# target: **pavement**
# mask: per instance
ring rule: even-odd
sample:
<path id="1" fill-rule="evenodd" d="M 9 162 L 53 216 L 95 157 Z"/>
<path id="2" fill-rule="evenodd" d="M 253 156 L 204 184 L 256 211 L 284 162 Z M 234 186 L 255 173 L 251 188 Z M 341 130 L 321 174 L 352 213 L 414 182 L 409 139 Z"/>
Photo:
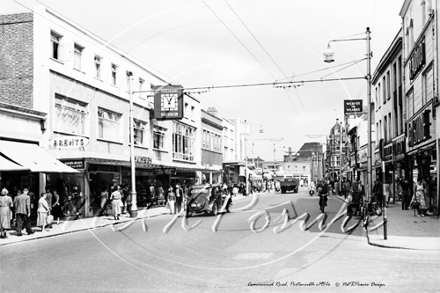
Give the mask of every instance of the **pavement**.
<path id="1" fill-rule="evenodd" d="M 389 204 L 386 210 L 387 225 L 386 226 L 386 240 L 385 238 L 383 222 L 383 216 L 377 218 L 370 223 L 366 233 L 366 239 L 369 245 L 388 248 L 420 250 L 440 251 L 440 221 L 438 216 L 430 216 L 420 217 L 414 216 L 414 210 L 402 210 L 400 202 L 396 202 L 396 204 Z M 133 220 L 160 216 L 169 214 L 169 210 L 164 207 L 153 206 L 149 208 L 140 209 L 136 218 L 132 218 L 127 214 L 121 215 L 120 220 L 115 221 L 112 216 L 99 216 L 87 218 L 79 218 L 75 220 L 63 220 L 58 224 L 54 223 L 53 228 L 41 233 L 40 228 L 33 227 L 34 234 L 28 236 L 25 231 L 21 237 L 17 236 L 15 231 L 7 230 L 8 238 L 4 239 L 0 239 L 0 246 L 5 245 L 45 238 L 81 231 L 90 230 L 111 225 L 127 223 Z M 232 201 L 242 200 L 249 197 L 238 194 Z"/>

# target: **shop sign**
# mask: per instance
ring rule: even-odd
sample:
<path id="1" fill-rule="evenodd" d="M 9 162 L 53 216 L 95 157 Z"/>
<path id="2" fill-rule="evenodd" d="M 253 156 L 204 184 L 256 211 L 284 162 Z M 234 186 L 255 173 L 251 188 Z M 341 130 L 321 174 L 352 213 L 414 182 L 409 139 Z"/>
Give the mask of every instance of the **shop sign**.
<path id="1" fill-rule="evenodd" d="M 134 159 L 136 163 L 138 163 L 146 165 L 151 166 L 152 162 L 152 159 L 149 157 L 139 156 L 135 156 Z"/>
<path id="2" fill-rule="evenodd" d="M 89 143 L 89 139 L 85 137 L 77 136 L 60 136 L 49 140 L 49 144 L 50 148 L 60 149 L 64 149 L 81 148 L 87 146 Z"/>
<path id="3" fill-rule="evenodd" d="M 389 145 L 384 146 L 383 151 L 383 159 L 384 161 L 388 161 L 392 160 L 393 152 L 393 144 L 389 144 Z"/>
<path id="4" fill-rule="evenodd" d="M 179 85 L 178 86 L 172 85 L 166 85 L 162 86 L 156 86 L 152 89 L 156 92 L 154 96 L 154 118 L 159 120 L 182 119 L 183 117 L 183 87 Z"/>
<path id="5" fill-rule="evenodd" d="M 425 110 L 412 121 L 408 125 L 408 143 L 410 147 L 412 147 L 431 138 L 430 133 L 430 114 L 431 110 Z"/>
<path id="6" fill-rule="evenodd" d="M 426 61 L 425 60 L 425 40 L 423 39 L 417 46 L 412 55 L 409 59 L 409 67 L 410 75 L 409 73 L 410 80 L 413 80 L 421 70 L 424 66 Z"/>
<path id="7" fill-rule="evenodd" d="M 394 156 L 405 153 L 405 137 L 403 136 L 393 141 L 393 154 Z"/>
<path id="8" fill-rule="evenodd" d="M 356 165 L 356 157 L 354 154 L 350 156 L 350 165 L 351 167 L 355 167 Z"/>
<path id="9" fill-rule="evenodd" d="M 344 114 L 359 113 L 363 112 L 362 111 L 362 101 L 361 99 L 359 100 L 344 100 Z"/>
<path id="10" fill-rule="evenodd" d="M 156 175 L 175 175 L 176 173 L 176 168 L 153 168 L 153 174 Z"/>
<path id="11" fill-rule="evenodd" d="M 380 156 L 380 152 L 376 152 L 374 155 L 374 165 L 380 165 L 382 161 L 381 160 Z"/>
<path id="12" fill-rule="evenodd" d="M 365 148 L 358 151 L 358 162 L 360 163 L 367 162 L 368 155 L 367 148 Z"/>
<path id="13" fill-rule="evenodd" d="M 120 169 L 120 166 L 106 165 L 95 165 L 89 164 L 89 171 L 106 172 L 108 172 L 119 173 Z"/>
<path id="14" fill-rule="evenodd" d="M 84 169 L 84 159 L 80 159 L 78 160 L 61 160 L 61 162 L 70 167 L 74 169 Z"/>

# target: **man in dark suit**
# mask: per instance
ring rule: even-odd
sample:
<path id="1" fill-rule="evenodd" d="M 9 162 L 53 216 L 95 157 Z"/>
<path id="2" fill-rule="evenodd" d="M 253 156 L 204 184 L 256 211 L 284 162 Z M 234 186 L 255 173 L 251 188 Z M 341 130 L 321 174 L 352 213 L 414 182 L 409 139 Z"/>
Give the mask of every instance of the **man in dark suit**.
<path id="1" fill-rule="evenodd" d="M 29 217 L 30 217 L 31 212 L 30 205 L 30 196 L 28 195 L 29 189 L 24 187 L 23 192 L 23 193 L 19 195 L 14 198 L 14 203 L 17 221 L 17 236 L 22 236 L 22 233 L 23 225 L 29 235 L 34 233 L 32 230 Z"/>

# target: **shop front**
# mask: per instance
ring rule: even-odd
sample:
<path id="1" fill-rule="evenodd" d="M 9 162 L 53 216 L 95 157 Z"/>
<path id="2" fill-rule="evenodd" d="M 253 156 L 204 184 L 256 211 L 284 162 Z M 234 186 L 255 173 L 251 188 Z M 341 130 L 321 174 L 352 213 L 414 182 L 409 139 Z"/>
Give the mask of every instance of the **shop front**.
<path id="1" fill-rule="evenodd" d="M 53 157 L 42 148 L 36 144 L 13 141 L 0 141 L 0 182 L 1 188 L 6 188 L 11 196 L 15 197 L 20 189 L 21 192 L 25 187 L 29 189 L 29 194 L 31 198 L 31 219 L 35 221 L 36 217 L 39 197 L 49 186 L 47 179 L 48 178 L 62 174 L 76 174 L 78 171 L 64 164 Z"/>
<path id="2" fill-rule="evenodd" d="M 407 156 L 408 177 L 412 183 L 416 182 L 418 178 L 422 178 L 425 189 L 428 199 L 427 203 L 429 211 L 438 216 L 439 214 L 439 196 L 437 190 L 438 171 L 437 168 L 437 145 L 435 135 L 435 124 L 431 123 L 433 119 L 430 108 L 426 107 L 407 124 L 407 149 L 406 158 Z M 411 197 L 413 192 L 411 187 Z"/>

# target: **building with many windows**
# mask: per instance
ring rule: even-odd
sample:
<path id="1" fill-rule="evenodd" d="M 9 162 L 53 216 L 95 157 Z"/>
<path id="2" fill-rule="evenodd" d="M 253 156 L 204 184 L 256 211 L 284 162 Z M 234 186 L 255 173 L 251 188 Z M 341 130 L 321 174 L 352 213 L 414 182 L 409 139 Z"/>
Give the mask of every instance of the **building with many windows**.
<path id="1" fill-rule="evenodd" d="M 6 143 L 15 143 L 17 147 L 31 143 L 73 168 L 65 166 L 57 161 L 58 169 L 44 169 L 42 173 L 19 173 L 15 170 L 1 172 L 2 186 L 15 190 L 31 185 L 34 193 L 39 194 L 47 187 L 58 191 L 66 215 L 80 213 L 90 217 L 99 209 L 98 200 L 102 191 L 118 184 L 130 185 L 130 147 L 133 142 L 136 168 L 136 186 L 139 204 L 148 200 L 150 185 L 167 187 L 176 183 L 190 184 L 196 180 L 196 173 L 205 169 L 201 164 L 201 131 L 200 102 L 189 94 L 184 94 L 184 118 L 177 120 L 162 120 L 154 118 L 152 89 L 157 85 L 170 85 L 167 81 L 155 74 L 146 66 L 83 28 L 45 7 L 37 6 L 35 12 L 0 16 L 0 57 L 5 68 L 1 73 L 0 86 L 1 153 L 3 158 L 8 158 Z M 130 117 L 130 98 L 133 102 L 133 126 Z M 134 138 L 131 142 L 131 128 Z"/>

